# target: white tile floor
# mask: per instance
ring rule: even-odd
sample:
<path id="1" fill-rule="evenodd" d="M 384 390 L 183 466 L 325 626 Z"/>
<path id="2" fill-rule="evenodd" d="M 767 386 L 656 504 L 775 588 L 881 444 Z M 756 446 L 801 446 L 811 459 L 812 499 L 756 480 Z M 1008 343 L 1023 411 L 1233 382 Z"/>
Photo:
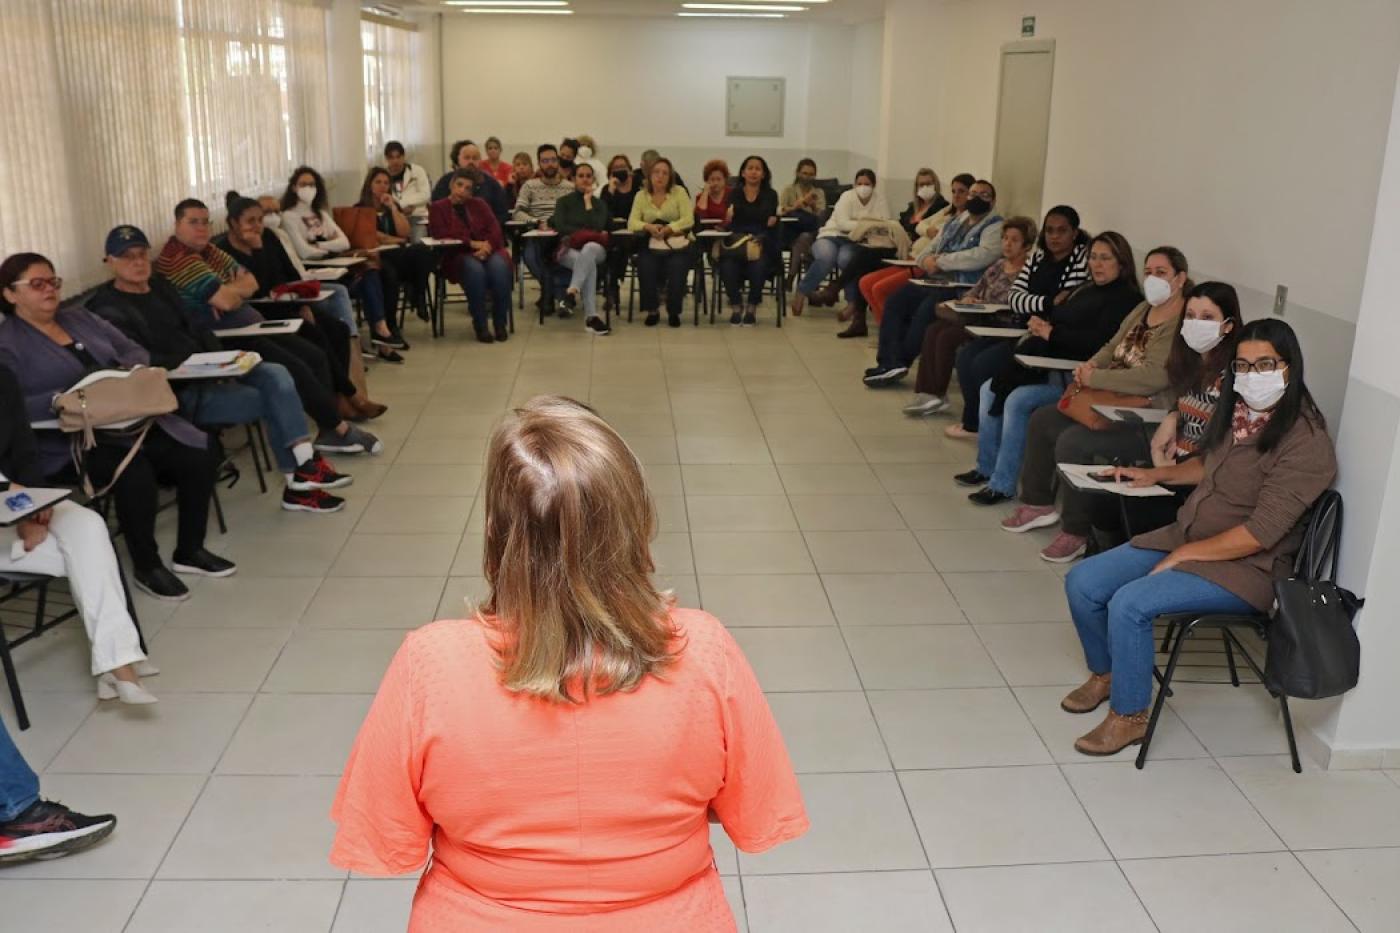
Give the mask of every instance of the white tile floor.
<path id="1" fill-rule="evenodd" d="M 474 344 L 460 305 L 450 307 L 450 336 L 434 343 L 414 321 L 408 366 L 373 371 L 374 394 L 392 408 L 374 427 L 387 444 L 383 457 L 340 462 L 355 478 L 345 513 L 324 517 L 283 514 L 249 477 L 224 497 L 232 528 L 212 544 L 241 562 L 236 578 L 201 582 L 178 609 L 141 600 L 142 620 L 163 674 L 152 683 L 163 702 L 151 708 L 95 707 L 81 630 L 72 625 L 17 652 L 35 726 L 17 741 L 43 775 L 44 793 L 83 808 L 114 810 L 122 821 L 111 840 L 82 856 L 0 870 L 0 929 L 19 931 L 319 931 L 379 933 L 403 928 L 414 881 L 348 878 L 325 861 L 333 827 L 326 813 L 346 752 L 383 668 L 407 629 L 460 608 L 480 592 L 482 445 L 500 411 L 543 391 L 567 392 L 592 401 L 624 433 L 646 463 L 663 522 L 655 550 L 665 584 L 730 624 L 766 688 L 798 769 L 814 827 L 804 839 L 758 856 L 739 854 L 716 834 L 718 860 L 742 930 L 777 931 L 1395 930 L 1400 919 L 1400 772 L 1290 773 L 1274 709 L 1257 689 L 1182 685 L 1168 708 L 1147 770 L 1135 771 L 1127 754 L 1106 762 L 1083 759 L 1070 745 L 1091 723 L 1058 710 L 1059 697 L 1084 674 L 1057 569 L 1035 558 L 1047 535 L 1005 536 L 947 478 L 970 463 L 970 448 L 940 436 L 945 421 L 908 421 L 897 412 L 904 393 L 868 391 L 857 381 L 870 347 L 836 340 L 829 313 L 752 329 L 618 326 L 608 339 L 586 337 L 579 321 L 522 326 L 507 346 Z"/>

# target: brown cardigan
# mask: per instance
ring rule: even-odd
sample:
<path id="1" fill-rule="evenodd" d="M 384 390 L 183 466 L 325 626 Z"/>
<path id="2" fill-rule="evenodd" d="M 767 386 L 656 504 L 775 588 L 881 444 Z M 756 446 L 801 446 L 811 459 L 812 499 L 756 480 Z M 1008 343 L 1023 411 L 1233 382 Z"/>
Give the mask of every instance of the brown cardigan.
<path id="1" fill-rule="evenodd" d="M 1138 366 L 1126 368 L 1112 368 L 1115 351 L 1135 326 L 1144 323 L 1152 308 L 1146 301 L 1142 301 L 1123 319 L 1117 333 L 1090 359 L 1097 369 L 1091 378 L 1092 387 L 1131 395 L 1148 396 L 1153 407 L 1168 407 L 1169 380 L 1166 371 L 1166 365 L 1176 335 L 1180 328 L 1181 314 L 1150 329 L 1144 358 Z"/>
<path id="2" fill-rule="evenodd" d="M 1243 524 L 1264 548 L 1256 554 L 1231 561 L 1187 561 L 1174 568 L 1213 582 L 1267 613 L 1274 603 L 1272 580 L 1288 576 L 1304 530 L 1300 521 L 1317 498 L 1332 485 L 1337 472 L 1334 445 L 1323 428 L 1302 417 L 1271 451 L 1261 455 L 1253 437 L 1237 443 L 1231 440 L 1205 454 L 1203 479 L 1183 505 L 1174 524 L 1133 538 L 1133 546 L 1169 552 L 1184 544 L 1209 538 Z"/>

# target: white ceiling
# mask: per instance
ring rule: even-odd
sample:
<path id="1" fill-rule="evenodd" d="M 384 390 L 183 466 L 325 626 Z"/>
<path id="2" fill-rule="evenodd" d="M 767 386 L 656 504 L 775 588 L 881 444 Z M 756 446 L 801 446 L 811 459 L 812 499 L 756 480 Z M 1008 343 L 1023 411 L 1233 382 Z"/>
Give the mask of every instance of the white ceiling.
<path id="1" fill-rule="evenodd" d="M 809 5 L 806 12 L 788 14 L 784 20 L 757 20 L 757 24 L 811 21 L 830 23 L 855 24 L 883 17 L 884 0 L 829 0 L 829 2 Z M 642 17 L 672 17 L 681 10 L 682 0 L 569 0 L 575 16 L 586 15 Z M 383 0 L 386 4 L 416 11 L 426 10 L 439 11 L 452 16 L 467 16 L 436 0 Z M 780 5 L 803 5 L 801 0 L 781 0 Z M 762 0 L 718 0 L 718 2 L 739 2 L 756 4 Z M 545 21 L 557 21 L 564 17 L 536 17 Z"/>

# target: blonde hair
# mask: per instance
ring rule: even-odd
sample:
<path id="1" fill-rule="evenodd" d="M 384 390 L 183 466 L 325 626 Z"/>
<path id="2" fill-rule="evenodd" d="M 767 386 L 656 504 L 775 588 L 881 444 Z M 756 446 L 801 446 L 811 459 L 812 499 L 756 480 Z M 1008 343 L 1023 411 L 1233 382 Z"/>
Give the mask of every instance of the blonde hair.
<path id="1" fill-rule="evenodd" d="M 914 195 L 917 200 L 918 195 L 919 181 L 920 176 L 931 176 L 933 180 L 933 187 L 935 188 L 936 196 L 941 196 L 942 192 L 942 185 L 941 180 L 936 172 L 932 168 L 926 167 L 918 169 L 915 175 L 914 186 Z"/>
<path id="2" fill-rule="evenodd" d="M 653 586 L 649 542 L 656 528 L 656 513 L 638 459 L 617 433 L 589 407 L 561 396 L 542 396 L 515 410 L 492 436 L 486 453 L 484 573 L 491 592 L 477 616 L 499 635 L 497 650 L 505 689 L 557 702 L 583 703 L 590 695 L 635 690 L 648 674 L 658 674 L 677 658 L 671 644 L 677 633 L 667 617 L 672 600 Z"/>
<path id="3" fill-rule="evenodd" d="M 591 135 L 587 134 L 581 134 L 576 138 L 581 146 L 587 146 L 593 150 L 595 158 L 599 153 L 597 143 Z"/>

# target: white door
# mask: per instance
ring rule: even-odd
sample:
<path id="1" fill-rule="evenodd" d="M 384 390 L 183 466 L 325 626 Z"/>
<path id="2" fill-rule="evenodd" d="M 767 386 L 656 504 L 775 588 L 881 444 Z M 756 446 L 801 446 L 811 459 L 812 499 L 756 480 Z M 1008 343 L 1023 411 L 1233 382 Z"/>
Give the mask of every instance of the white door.
<path id="1" fill-rule="evenodd" d="M 1002 46 L 998 105 L 992 177 L 998 193 L 997 211 L 1003 216 L 1022 214 L 1041 220 L 1044 174 L 1048 140 L 1054 58 L 1054 40 L 1029 40 L 1009 43 Z"/>

